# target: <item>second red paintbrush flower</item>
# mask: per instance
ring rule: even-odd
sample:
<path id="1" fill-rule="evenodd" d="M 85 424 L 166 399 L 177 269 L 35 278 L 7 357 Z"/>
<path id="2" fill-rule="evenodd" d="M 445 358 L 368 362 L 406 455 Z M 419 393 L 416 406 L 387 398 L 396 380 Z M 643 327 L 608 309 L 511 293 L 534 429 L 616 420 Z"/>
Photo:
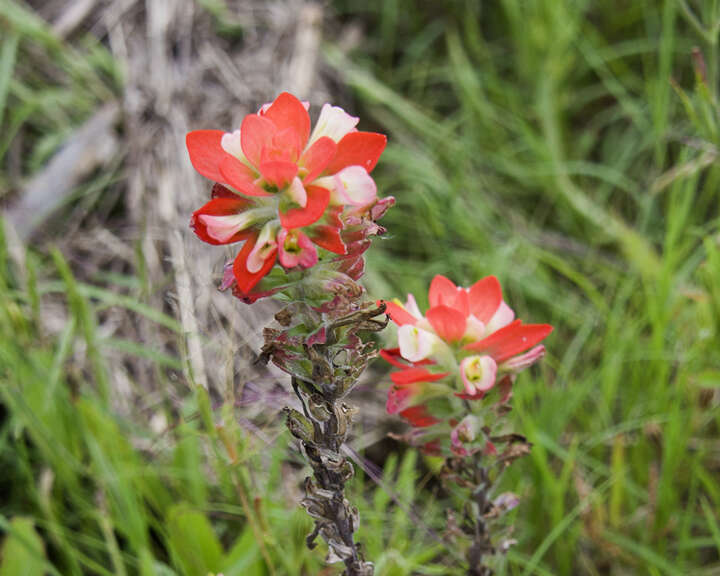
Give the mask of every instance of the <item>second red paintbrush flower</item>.
<path id="1" fill-rule="evenodd" d="M 382 350 L 380 355 L 399 370 L 391 374 L 392 385 L 388 394 L 387 409 L 389 413 L 399 413 L 415 426 L 424 427 L 440 422 L 434 417 L 425 404 L 428 399 L 447 397 L 448 387 L 458 398 L 480 400 L 499 383 L 511 383 L 514 375 L 541 359 L 546 351 L 541 342 L 553 331 L 549 324 L 523 324 L 504 300 L 500 284 L 494 276 L 485 277 L 468 288 L 458 287 L 446 277 L 438 275 L 431 282 L 428 298 L 430 306 L 423 316 L 413 296 L 409 294 L 406 304 L 395 301 L 386 301 L 387 314 L 398 327 L 398 347 Z"/>
<path id="2" fill-rule="evenodd" d="M 357 119 L 339 108 L 325 103 L 312 134 L 308 106 L 289 93 L 282 93 L 271 103 L 264 105 L 257 113 L 246 116 L 237 131 L 203 130 L 190 132 L 186 139 L 191 162 L 199 173 L 215 182 L 211 200 L 193 214 L 191 225 L 200 239 L 211 244 L 219 245 L 244 242 L 232 267 L 238 293 L 247 295 L 278 261 L 286 269 L 312 267 L 318 260 L 318 248 L 339 255 L 348 253 L 341 235 L 343 224 L 341 214 L 345 207 L 369 208 L 377 202 L 375 183 L 370 175 L 385 147 L 386 137 L 382 134 L 356 131 Z"/>

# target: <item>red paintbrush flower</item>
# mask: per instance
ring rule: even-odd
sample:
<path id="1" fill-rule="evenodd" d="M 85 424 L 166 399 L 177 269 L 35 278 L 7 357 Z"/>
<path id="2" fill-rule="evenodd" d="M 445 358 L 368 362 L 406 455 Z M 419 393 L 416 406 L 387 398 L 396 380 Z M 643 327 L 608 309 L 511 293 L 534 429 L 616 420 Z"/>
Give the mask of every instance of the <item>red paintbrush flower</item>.
<path id="1" fill-rule="evenodd" d="M 344 224 L 341 214 L 346 207 L 369 213 L 378 202 L 375 184 L 370 174 L 385 147 L 386 137 L 381 134 L 356 131 L 357 120 L 339 108 L 324 104 L 312 134 L 308 106 L 289 93 L 282 93 L 271 103 L 265 105 L 256 113 L 245 117 L 239 130 L 227 133 L 219 130 L 200 130 L 187 133 L 186 142 L 191 162 L 199 173 L 215 182 L 211 200 L 192 215 L 191 225 L 200 240 L 216 245 L 244 242 L 232 266 L 236 283 L 234 290 L 239 296 L 252 299 L 253 289 L 278 261 L 284 269 L 307 268 L 318 262 L 318 248 L 342 255 L 349 253 L 341 234 Z"/>
<path id="2" fill-rule="evenodd" d="M 388 399 L 388 412 L 394 412 L 426 401 L 429 396 L 443 394 L 437 383 L 444 383 L 460 397 L 467 399 L 481 399 L 497 382 L 507 378 L 511 380 L 516 373 L 536 362 L 544 356 L 545 348 L 539 343 L 553 330 L 549 324 L 524 324 L 519 320 L 514 320 L 514 312 L 503 300 L 501 288 L 497 278 L 490 276 L 482 279 L 469 288 L 458 287 L 444 276 L 435 276 L 429 290 L 430 307 L 423 317 L 413 296 L 409 295 L 404 305 L 397 301 L 385 301 L 388 315 L 398 327 L 398 348 L 383 350 L 380 355 L 399 370 L 390 376 L 393 382 Z M 456 391 L 461 385 L 465 392 Z"/>

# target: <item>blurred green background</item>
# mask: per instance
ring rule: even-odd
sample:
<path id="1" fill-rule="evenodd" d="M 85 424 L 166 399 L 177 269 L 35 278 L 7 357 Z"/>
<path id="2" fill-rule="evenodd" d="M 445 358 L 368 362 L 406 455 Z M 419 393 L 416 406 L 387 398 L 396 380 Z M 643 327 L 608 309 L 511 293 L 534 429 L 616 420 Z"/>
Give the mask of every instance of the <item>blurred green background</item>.
<path id="1" fill-rule="evenodd" d="M 303 469 L 279 421 L 247 413 L 236 387 L 249 360 L 231 359 L 228 382 L 209 376 L 209 392 L 200 386 L 195 348 L 219 348 L 232 356 L 234 339 L 221 338 L 199 313 L 199 342 L 183 312 L 183 278 L 175 238 L 191 236 L 184 223 L 199 200 L 183 181 L 163 193 L 164 174 L 187 171 L 186 158 L 168 153 L 156 174 L 141 163 L 189 127 L 222 128 L 290 84 L 311 90 L 313 104 L 329 99 L 361 117 L 361 127 L 387 132 L 390 142 L 375 173 L 380 192 L 398 199 L 384 220 L 390 234 L 369 251 L 367 287 L 374 297 L 425 295 L 430 277 L 441 272 L 464 286 L 489 273 L 500 277 L 507 300 L 522 319 L 555 325 L 543 366 L 518 377 L 512 422 L 534 445 L 531 455 L 513 466 L 504 484 L 523 498 L 514 516 L 516 545 L 498 568 L 500 574 L 720 575 L 720 191 L 718 90 L 720 9 L 716 0 L 619 1 L 541 0 L 464 1 L 344 0 L 318 5 L 299 2 L 56 2 L 29 4 L 0 0 L 0 187 L 6 218 L 0 249 L 0 470 L 0 576 L 48 574 L 337 574 L 303 545 L 310 522 L 296 509 Z M 441 542 L 445 519 L 425 462 L 370 429 L 387 426 L 381 415 L 364 419 L 357 447 L 384 470 L 382 483 L 360 474 L 351 488 L 363 520 L 360 535 L 380 575 L 462 574 L 459 553 Z M 90 118 L 107 107 L 119 106 L 122 125 L 111 129 L 110 150 L 85 168 L 60 169 L 44 197 L 42 178 Z M 380 366 L 364 401 L 382 407 L 387 381 Z M 158 69 L 181 78 L 182 89 L 151 91 L 169 78 L 151 74 L 157 55 Z M 155 189 L 181 208 L 154 218 Z M 316 45 L 309 79 L 296 51 Z M 228 319 L 246 314 L 242 304 L 229 302 Z M 242 103 L 237 112 L 227 110 L 228 93 Z M 208 251 L 216 273 L 222 256 Z M 89 147 L 97 155 L 101 140 L 92 136 Z M 230 300 L 211 290 L 205 300 Z M 22 199 L 39 193 L 39 205 Z"/>

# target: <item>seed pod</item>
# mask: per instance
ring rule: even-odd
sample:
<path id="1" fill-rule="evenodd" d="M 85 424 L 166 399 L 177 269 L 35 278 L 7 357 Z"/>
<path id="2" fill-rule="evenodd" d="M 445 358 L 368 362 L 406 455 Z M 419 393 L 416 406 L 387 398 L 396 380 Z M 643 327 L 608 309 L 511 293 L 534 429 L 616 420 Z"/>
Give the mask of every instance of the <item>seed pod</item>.
<path id="1" fill-rule="evenodd" d="M 320 422 L 326 422 L 331 417 L 325 401 L 320 394 L 315 393 L 310 396 L 308 403 L 308 410 L 315 419 Z"/>
<path id="2" fill-rule="evenodd" d="M 337 436 L 344 437 L 352 421 L 353 414 L 358 410 L 342 402 L 339 406 L 335 404 L 335 414 L 337 421 Z"/>
<path id="3" fill-rule="evenodd" d="M 346 461 L 342 455 L 329 449 L 322 448 L 317 450 L 322 464 L 326 469 L 336 472 L 338 472 L 342 469 L 343 465 Z"/>
<path id="4" fill-rule="evenodd" d="M 303 442 L 309 444 L 314 443 L 314 427 L 311 421 L 298 411 L 294 409 L 285 407 L 284 411 L 286 415 L 286 425 L 291 434 Z"/>
<path id="5" fill-rule="evenodd" d="M 341 476 L 342 480 L 345 482 L 349 481 L 354 475 L 354 468 L 350 461 L 345 460 L 338 471 Z"/>

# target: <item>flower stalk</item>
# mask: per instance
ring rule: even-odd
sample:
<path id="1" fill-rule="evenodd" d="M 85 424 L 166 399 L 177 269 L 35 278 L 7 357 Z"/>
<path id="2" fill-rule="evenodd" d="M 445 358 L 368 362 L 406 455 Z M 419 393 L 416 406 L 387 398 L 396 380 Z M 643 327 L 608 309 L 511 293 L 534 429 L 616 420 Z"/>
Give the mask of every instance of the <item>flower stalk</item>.
<path id="1" fill-rule="evenodd" d="M 515 433 L 494 439 L 499 445 L 503 443 L 507 445 L 503 453 L 493 455 L 476 453 L 469 457 L 452 456 L 446 459 L 441 472 L 441 477 L 446 484 L 452 483 L 461 494 L 462 500 L 465 504 L 461 510 L 462 518 L 460 524 L 451 513 L 449 523 L 453 525 L 452 533 L 468 542 L 465 555 L 467 562 L 467 576 L 491 576 L 494 572 L 492 567 L 497 557 L 505 553 L 516 542 L 512 537 L 512 527 L 506 524 L 504 516 L 519 504 L 519 499 L 515 494 L 508 492 L 496 496 L 496 490 L 503 473 L 513 461 L 528 454 L 532 445 L 522 436 Z"/>
<path id="2" fill-rule="evenodd" d="M 285 407 L 286 425 L 300 444 L 314 475 L 305 479 L 304 507 L 316 523 L 306 542 L 313 549 L 318 535 L 329 544 L 328 562 L 344 562 L 346 576 L 371 576 L 374 570 L 353 538 L 359 523 L 358 510 L 345 498 L 345 486 L 355 471 L 342 452 L 355 410 L 344 401 L 376 351 L 372 343 L 363 342 L 360 333 L 381 330 L 387 323 L 384 306 L 369 301 L 358 281 L 364 273 L 364 255 L 373 237 L 386 231 L 376 223 L 394 202 L 394 197 L 378 198 L 375 182 L 370 175 L 386 145 L 385 135 L 360 131 L 355 127 L 359 120 L 341 109 L 325 103 L 312 133 L 308 104 L 285 92 L 245 118 L 237 131 L 195 130 L 185 137 L 191 162 L 199 173 L 214 182 L 210 200 L 193 214 L 190 225 L 200 240 L 212 245 L 241 245 L 232 262 L 226 264 L 220 287 L 248 304 L 276 294 L 289 304 L 276 315 L 277 326 L 265 328 L 261 361 L 272 362 L 291 376 L 291 384 L 303 410 Z"/>
<path id="3" fill-rule="evenodd" d="M 448 511 L 449 535 L 457 540 L 457 547 L 465 550 L 468 576 L 489 576 L 497 556 L 503 554 L 514 543 L 508 527 L 503 525 L 502 517 L 519 503 L 518 497 L 510 493 L 494 495 L 500 476 L 513 461 L 529 453 L 530 445 L 520 434 L 498 433 L 505 428 L 505 416 L 511 409 L 512 389 L 518 373 L 542 359 L 546 349 L 541 343 L 553 329 L 548 324 L 523 324 L 504 301 L 499 281 L 491 275 L 466 288 L 459 287 L 443 276 L 436 276 L 431 284 L 428 296 L 430 306 L 423 316 L 411 294 L 404 305 L 398 301 L 387 303 L 388 314 L 397 326 L 398 347 L 381 350 L 381 356 L 397 370 L 391 374 L 392 386 L 388 392 L 387 411 L 400 416 L 412 426 L 412 430 L 400 438 L 420 447 L 425 451 L 445 458 L 441 477 L 461 506 L 457 517 L 453 502 Z"/>

